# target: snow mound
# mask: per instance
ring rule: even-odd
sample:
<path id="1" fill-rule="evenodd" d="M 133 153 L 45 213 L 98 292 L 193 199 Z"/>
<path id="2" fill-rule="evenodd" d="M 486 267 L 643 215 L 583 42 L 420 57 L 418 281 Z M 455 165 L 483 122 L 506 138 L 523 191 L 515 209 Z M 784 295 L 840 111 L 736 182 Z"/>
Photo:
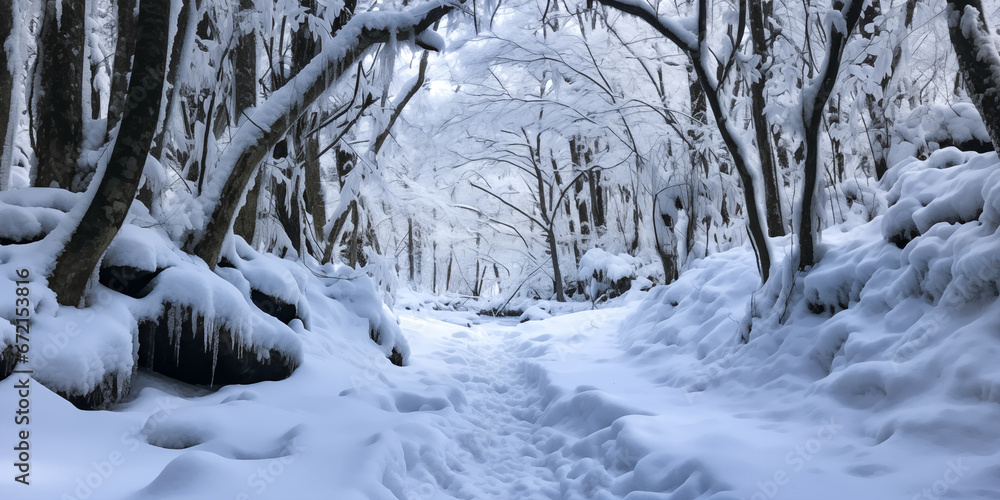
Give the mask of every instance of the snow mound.
<path id="1" fill-rule="evenodd" d="M 341 303 L 357 316 L 367 321 L 371 340 L 378 344 L 385 355 L 397 365 L 405 365 L 410 354 L 410 348 L 391 310 L 382 302 L 370 277 L 359 274 L 354 270 L 346 266 L 337 266 L 327 265 L 322 269 L 323 275 L 318 277 L 323 286 L 323 294 Z"/>
<path id="2" fill-rule="evenodd" d="M 992 151 L 992 143 L 979 112 L 971 102 L 957 102 L 959 103 L 921 105 L 913 109 L 907 117 L 896 124 L 893 142 L 889 157 L 889 166 L 912 157 L 924 157 L 937 150 L 952 147 L 984 153 Z"/>
<path id="3" fill-rule="evenodd" d="M 925 140 L 932 148 L 953 145 L 962 145 L 974 142 L 992 144 L 989 135 L 981 116 L 975 106 L 970 102 L 960 102 L 949 105 L 937 104 L 926 106 L 926 116 L 924 120 Z M 914 112 L 918 114 L 925 110 L 921 109 Z"/>
<path id="4" fill-rule="evenodd" d="M 602 281 L 607 280 L 613 282 L 629 277 L 633 277 L 635 270 L 635 258 L 627 254 L 612 254 L 599 248 L 594 248 L 589 250 L 581 257 L 578 268 L 578 279 L 584 281 L 594 277 Z"/>
<path id="5" fill-rule="evenodd" d="M 901 248 L 917 235 L 924 233 L 939 222 L 954 223 L 964 223 L 977 219 L 983 210 L 984 200 L 983 187 L 991 173 L 995 170 L 995 159 L 991 160 L 990 156 L 960 151 L 954 148 L 947 148 L 933 152 L 927 160 L 904 162 L 891 169 L 883 182 L 891 186 L 886 199 L 890 206 L 882 220 L 883 233 L 887 239 Z M 962 168 L 953 168 L 959 164 Z"/>
<path id="6" fill-rule="evenodd" d="M 70 211 L 79 198 L 79 194 L 53 188 L 26 188 L 0 192 L 0 244 L 13 244 L 33 242 L 41 239 L 56 227 L 66 212 Z"/>
<path id="7" fill-rule="evenodd" d="M 589 249 L 581 258 L 578 267 L 578 280 L 583 284 L 587 297 L 593 300 L 607 293 L 609 297 L 619 296 L 628 291 L 632 279 L 635 279 L 637 262 L 635 258 L 627 254 L 612 254 L 599 248 Z"/>
<path id="8" fill-rule="evenodd" d="M 302 338 L 312 326 L 312 303 L 330 308 L 330 296 L 307 296 L 308 288 L 335 290 L 356 319 L 364 316 L 368 325 L 356 331 L 347 320 L 345 330 L 363 332 L 356 339 L 401 364 L 409 352 L 398 326 L 367 277 L 331 285 L 308 273 L 301 264 L 258 253 L 237 237 L 227 250 L 223 263 L 214 270 L 184 254 L 162 227 L 154 223 L 140 203 L 133 204 L 130 215 L 102 259 L 82 309 L 61 307 L 43 279 L 61 242 L 52 230 L 65 221 L 81 196 L 56 189 L 29 188 L 0 193 L 0 239 L 12 244 L 0 244 L 0 293 L 15 298 L 19 272 L 30 271 L 30 313 L 32 321 L 30 364 L 38 381 L 82 408 L 106 408 L 127 398 L 138 366 L 146 367 L 187 382 L 207 385 L 242 384 L 288 377 L 303 360 Z M 0 364 L 4 377 L 13 367 L 13 329 L 6 326 L 0 330 Z M 14 300 L 0 303 L 0 316 L 8 326 L 16 318 Z"/>
<path id="9" fill-rule="evenodd" d="M 550 312 L 550 306 L 548 301 L 542 301 L 538 303 L 530 306 L 518 317 L 520 322 L 541 320 L 553 316 Z"/>

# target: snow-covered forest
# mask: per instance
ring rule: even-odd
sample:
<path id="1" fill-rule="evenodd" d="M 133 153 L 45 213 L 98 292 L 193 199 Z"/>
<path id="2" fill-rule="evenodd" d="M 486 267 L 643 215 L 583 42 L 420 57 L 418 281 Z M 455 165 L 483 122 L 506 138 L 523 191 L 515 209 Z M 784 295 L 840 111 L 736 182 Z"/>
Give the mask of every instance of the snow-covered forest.
<path id="1" fill-rule="evenodd" d="M 0 499 L 596 499 L 601 500 L 1000 499 L 1000 0 L 0 0 L 0 318 Z"/>

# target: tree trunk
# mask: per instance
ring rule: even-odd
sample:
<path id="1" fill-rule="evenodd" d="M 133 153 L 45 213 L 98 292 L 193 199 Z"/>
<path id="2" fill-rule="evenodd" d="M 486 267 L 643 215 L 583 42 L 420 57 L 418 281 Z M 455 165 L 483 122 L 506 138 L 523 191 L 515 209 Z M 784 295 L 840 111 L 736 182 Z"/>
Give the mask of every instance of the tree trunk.
<path id="1" fill-rule="evenodd" d="M 12 121 L 13 74 L 10 70 L 11 62 L 7 52 L 5 42 L 13 35 L 13 21 L 14 11 L 12 3 L 0 1 L 0 191 L 9 190 L 10 174 L 16 126 L 10 126 L 17 122 Z"/>
<path id="2" fill-rule="evenodd" d="M 959 62 L 959 69 L 967 92 L 979 111 L 995 149 L 1000 155 L 1000 75 L 1000 57 L 984 15 L 984 11 L 980 0 L 948 0 L 946 11 L 951 41 Z"/>
<path id="3" fill-rule="evenodd" d="M 819 188 L 818 175 L 819 166 L 818 151 L 818 137 L 822 123 L 823 111 L 835 84 L 840 66 L 844 44 L 861 17 L 863 0 L 851 0 L 842 12 L 847 32 L 839 32 L 834 25 L 830 25 L 828 52 L 825 66 L 820 68 L 815 80 L 811 84 L 809 89 L 803 89 L 803 122 L 805 130 L 805 153 L 803 195 L 801 202 L 798 239 L 800 250 L 798 268 L 803 271 L 816 263 L 815 248 L 818 230 L 814 225 L 817 214 L 814 200 Z M 809 95 L 813 96 L 811 100 L 804 98 Z"/>
<path id="4" fill-rule="evenodd" d="M 257 92 L 257 50 L 255 33 L 252 28 L 248 33 L 240 33 L 232 60 L 233 68 L 233 112 L 230 123 L 237 127 L 243 120 L 248 110 L 256 106 Z M 258 204 L 263 178 L 262 170 L 258 165 L 254 184 L 247 195 L 245 204 L 240 210 L 234 223 L 234 233 L 242 237 L 248 244 L 252 245 L 256 231 Z M 240 0 L 240 12 L 237 17 L 237 22 L 244 16 L 253 15 L 254 4 L 253 0 Z"/>
<path id="5" fill-rule="evenodd" d="M 719 91 L 715 88 L 713 75 L 708 71 L 705 38 L 708 32 L 707 24 L 709 13 L 707 0 L 698 0 L 697 35 L 695 40 L 691 39 L 690 32 L 679 32 L 676 25 L 666 23 L 647 5 L 618 0 L 599 0 L 604 4 L 642 19 L 686 53 L 697 78 L 700 87 L 704 92 L 718 129 L 735 164 L 743 189 L 745 206 L 748 219 L 747 223 L 751 244 L 755 252 L 759 272 L 764 283 L 768 280 L 770 271 L 770 251 L 766 227 L 766 220 L 761 217 L 760 205 L 758 204 L 754 174 L 747 163 L 748 155 L 735 127 L 729 120 L 724 110 Z"/>
<path id="6" fill-rule="evenodd" d="M 408 218 L 408 227 L 407 240 L 408 246 L 409 282 L 412 286 L 415 277 L 414 254 L 413 224 L 412 218 Z"/>
<path id="7" fill-rule="evenodd" d="M 244 119 L 246 109 L 255 107 L 257 96 L 257 50 L 255 33 L 251 26 L 250 31 L 239 34 L 232 61 L 233 67 L 233 115 L 231 121 L 232 125 L 237 125 Z M 238 22 L 245 16 L 253 16 L 254 0 L 239 0 L 240 11 L 237 17 Z"/>
<path id="8" fill-rule="evenodd" d="M 757 262 L 762 281 L 766 283 L 769 277 L 771 263 L 770 258 L 770 251 L 766 234 L 766 220 L 762 220 L 757 199 L 756 186 L 751 172 L 746 162 L 746 155 L 740 146 L 738 136 L 732 125 L 722 112 L 722 105 L 718 95 L 710 87 L 709 80 L 701 64 L 695 64 L 695 68 L 712 110 L 721 135 L 733 160 L 743 187 L 745 207 L 748 219 L 747 224 L 750 235 L 751 244 L 757 257 Z"/>
<path id="9" fill-rule="evenodd" d="M 175 27 L 175 34 L 171 43 L 169 62 L 165 84 L 167 88 L 165 106 L 165 119 L 158 124 L 158 128 L 153 140 L 150 153 L 155 158 L 162 162 L 167 133 L 167 126 L 171 121 L 179 99 L 179 74 L 181 70 L 181 63 L 186 52 L 186 45 L 189 40 L 193 41 L 195 25 L 193 18 L 196 12 L 189 0 L 181 0 L 181 6 L 176 19 L 171 20 Z"/>
<path id="10" fill-rule="evenodd" d="M 454 259 L 454 253 L 450 251 L 449 259 L 446 271 L 445 284 L 445 292 L 450 291 L 450 284 Z"/>
<path id="11" fill-rule="evenodd" d="M 36 156 L 38 164 L 34 185 L 42 187 L 56 186 L 61 188 L 82 190 L 82 186 L 73 186 L 74 177 L 77 173 L 83 135 L 83 107 L 82 90 L 84 73 L 85 15 L 85 1 L 47 0 L 44 5 L 37 60 L 38 70 L 36 78 L 39 91 L 35 103 L 35 120 L 37 144 Z M 61 17 L 56 16 L 61 9 Z"/>
<path id="12" fill-rule="evenodd" d="M 437 243 L 435 240 L 432 244 L 432 293 L 437 294 L 438 265 L 436 253 Z"/>
<path id="13" fill-rule="evenodd" d="M 594 232 L 598 238 L 604 235 L 606 231 L 606 220 L 604 208 L 604 204 L 603 187 L 601 181 L 601 169 L 593 169 L 588 171 L 588 185 L 590 193 L 591 203 L 592 219 L 594 227 Z"/>
<path id="14" fill-rule="evenodd" d="M 784 217 L 782 213 L 777 168 L 771 143 L 770 124 L 763 110 L 766 104 L 765 91 L 767 69 L 765 63 L 767 48 L 765 29 L 764 1 L 750 1 L 748 10 L 751 38 L 754 54 L 759 57 L 757 68 L 760 76 L 750 83 L 751 101 L 751 115 L 754 125 L 756 142 L 763 178 L 767 224 L 769 237 L 785 236 Z"/>
<path id="15" fill-rule="evenodd" d="M 549 246 L 549 250 L 552 262 L 553 270 L 553 283 L 557 301 L 561 302 L 565 302 L 565 296 L 561 271 L 558 258 L 558 249 L 553 228 L 549 227 L 547 230 L 547 239 Z"/>
<path id="16" fill-rule="evenodd" d="M 275 183 L 274 204 L 276 208 L 276 216 L 288 239 L 301 259 L 307 252 L 306 236 L 307 214 L 319 215 L 317 222 L 321 224 L 325 219 L 325 212 L 319 182 L 319 159 L 315 153 L 319 151 L 318 138 L 315 134 L 308 135 L 315 114 L 311 113 L 297 119 L 290 128 L 285 139 L 290 147 L 292 153 L 289 157 L 289 172 L 286 179 L 280 179 Z M 294 78 L 317 55 L 319 48 L 309 27 L 308 21 L 304 19 L 291 35 L 291 61 L 288 78 Z M 299 4 L 305 15 L 317 15 L 317 0 L 300 0 Z M 313 198 L 307 195 L 304 188 L 309 181 L 313 181 L 311 187 Z M 306 207 L 305 212 L 299 207 Z"/>
<path id="17" fill-rule="evenodd" d="M 134 69 L 130 78 L 127 98 L 120 128 L 108 162 L 94 197 L 79 224 L 56 259 L 56 264 L 48 280 L 61 305 L 79 306 L 88 281 L 102 256 L 123 223 L 138 187 L 159 114 L 166 61 L 170 0 L 143 0 L 140 6 L 137 41 L 135 46 Z"/>
<path id="18" fill-rule="evenodd" d="M 131 66 L 136 34 L 136 25 L 135 12 L 136 0 L 117 0 L 117 39 L 115 50 L 107 119 L 107 128 L 108 134 L 117 125 L 123 113 L 128 83 L 128 77 Z"/>
<path id="19" fill-rule="evenodd" d="M 304 255 L 301 243 L 302 229 L 301 213 L 299 209 L 300 205 L 301 183 L 298 177 L 295 167 L 291 167 L 289 177 L 280 176 L 273 181 L 273 194 L 274 214 L 292 247 L 300 258 Z"/>
<path id="20" fill-rule="evenodd" d="M 235 220 L 233 229 L 234 233 L 242 237 L 246 242 L 252 246 L 256 234 L 260 196 L 264 181 L 265 170 L 258 165 L 254 179 L 254 184 L 247 193 L 245 202 L 239 211 L 238 215 Z"/>

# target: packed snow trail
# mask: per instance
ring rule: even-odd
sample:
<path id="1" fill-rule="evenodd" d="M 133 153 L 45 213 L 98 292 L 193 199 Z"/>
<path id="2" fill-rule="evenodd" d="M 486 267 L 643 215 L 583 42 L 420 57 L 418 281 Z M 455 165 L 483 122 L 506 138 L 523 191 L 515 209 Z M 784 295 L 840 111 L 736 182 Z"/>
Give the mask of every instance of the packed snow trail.
<path id="1" fill-rule="evenodd" d="M 544 499 L 557 497 L 558 482 L 552 471 L 540 460 L 544 454 L 534 446 L 533 439 L 541 409 L 539 404 L 543 396 L 522 377 L 516 350 L 518 333 L 494 323 L 489 329 L 478 326 L 459 328 L 435 340 L 436 348 L 433 352 L 414 353 L 414 359 L 430 359 L 443 361 L 444 373 L 416 368 L 428 385 L 437 385 L 445 377 L 459 382 L 465 401 L 458 418 L 440 420 L 442 432 L 454 439 L 463 470 L 456 472 L 475 481 L 452 481 L 430 487 L 425 474 L 418 474 L 410 480 L 421 483 L 414 488 L 418 493 L 435 491 L 432 497 L 475 498 L 507 498 Z M 447 332 L 446 326 L 408 316 L 403 323 L 404 328 L 424 337 L 435 331 Z M 414 365 L 419 368 L 422 364 L 418 361 Z"/>
<path id="2" fill-rule="evenodd" d="M 636 471 L 639 460 L 650 454 L 650 444 L 644 434 L 622 435 L 625 420 L 615 424 L 622 416 L 648 417 L 651 413 L 629 406 L 630 394 L 652 396 L 652 387 L 616 364 L 613 374 L 591 369 L 592 380 L 584 373 L 573 373 L 572 392 L 555 386 L 550 377 L 560 377 L 551 364 L 571 366 L 576 361 L 608 362 L 622 353 L 616 348 L 614 332 L 626 310 L 580 312 L 565 320 L 556 319 L 536 324 L 512 325 L 512 321 L 490 321 L 467 328 L 404 314 L 402 325 L 414 348 L 412 368 L 428 394 L 438 392 L 448 378 L 458 382 L 464 398 L 455 415 L 429 422 L 452 440 L 452 446 L 444 446 L 449 457 L 434 462 L 460 464 L 460 468 L 436 468 L 423 461 L 409 471 L 407 491 L 417 493 L 406 498 L 477 499 L 561 499 L 622 498 L 633 492 L 647 498 L 735 498 L 721 493 L 727 488 L 700 462 L 681 458 L 671 472 L 672 457 L 663 456 Z M 585 382 L 612 380 L 626 397 L 612 396 Z"/>

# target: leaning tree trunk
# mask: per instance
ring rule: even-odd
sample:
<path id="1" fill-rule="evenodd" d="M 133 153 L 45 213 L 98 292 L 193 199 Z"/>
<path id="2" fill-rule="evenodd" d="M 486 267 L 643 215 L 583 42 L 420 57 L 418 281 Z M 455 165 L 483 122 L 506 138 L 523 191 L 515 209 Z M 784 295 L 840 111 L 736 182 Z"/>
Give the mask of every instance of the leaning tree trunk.
<path id="1" fill-rule="evenodd" d="M 102 256 L 122 225 L 138 187 L 158 119 L 166 64 L 170 0 L 141 0 L 133 71 L 129 81 L 128 94 L 120 127 L 108 163 L 95 194 L 79 224 L 56 259 L 56 264 L 49 277 L 49 284 L 61 305 L 75 306 L 79 305 L 88 281 Z"/>
<path id="2" fill-rule="evenodd" d="M 257 111 L 252 118 L 257 127 L 244 127 L 237 131 L 229 147 L 210 174 L 213 178 L 204 197 L 210 209 L 205 228 L 188 236 L 184 246 L 186 251 L 197 256 L 213 268 L 217 264 L 225 238 L 230 231 L 236 213 L 242 204 L 247 186 L 256 168 L 271 146 L 283 138 L 296 119 L 363 56 L 372 45 L 387 42 L 393 38 L 402 41 L 413 40 L 429 49 L 436 48 L 420 41 L 419 35 L 455 7 L 447 4 L 439 4 L 432 7 L 422 6 L 400 14 L 373 12 L 355 17 L 334 39 L 344 44 L 334 44 L 337 50 L 325 51 L 311 61 L 302 72 L 275 92 L 268 100 L 267 109 Z M 402 21 L 391 29 L 386 26 L 386 19 Z"/>
<path id="3" fill-rule="evenodd" d="M 132 53 L 133 55 L 136 33 L 136 25 L 135 12 L 136 0 L 117 0 L 117 36 L 113 64 L 113 71 L 107 117 L 107 129 L 109 133 L 118 124 L 124 110 Z"/>
<path id="4" fill-rule="evenodd" d="M 84 65 L 85 23 L 85 1 L 47 0 L 44 5 L 37 60 L 38 68 L 37 80 L 39 89 L 35 104 L 36 156 L 38 166 L 34 185 L 42 187 L 55 186 L 71 190 L 80 157 L 83 132 L 83 115 L 82 88 Z"/>
<path id="5" fill-rule="evenodd" d="M 9 186 L 12 152 L 14 144 L 14 131 L 16 127 L 10 127 L 12 112 L 13 74 L 10 70 L 10 59 L 7 52 L 5 43 L 13 34 L 13 18 L 14 12 L 12 3 L 0 1 L 0 191 L 8 190 Z"/>
<path id="6" fill-rule="evenodd" d="M 968 94 L 979 111 L 995 149 L 1000 155 L 1000 56 L 994 43 L 984 15 L 984 11 L 980 0 L 948 0 L 946 11 L 951 41 L 959 62 L 959 69 Z"/>
<path id="7" fill-rule="evenodd" d="M 836 82 L 841 62 L 844 44 L 861 17 L 863 0 L 851 0 L 845 9 L 840 1 L 846 31 L 840 32 L 834 24 L 830 24 L 829 43 L 826 64 L 820 71 L 810 89 L 803 89 L 803 100 L 802 104 L 806 154 L 804 166 L 804 175 L 803 196 L 801 201 L 798 239 L 800 249 L 798 269 L 805 270 L 816 263 L 815 248 L 817 228 L 813 226 L 816 218 L 815 199 L 819 184 L 818 179 L 819 162 L 818 155 L 818 138 L 825 106 Z M 807 100 L 807 96 L 813 97 Z"/>

